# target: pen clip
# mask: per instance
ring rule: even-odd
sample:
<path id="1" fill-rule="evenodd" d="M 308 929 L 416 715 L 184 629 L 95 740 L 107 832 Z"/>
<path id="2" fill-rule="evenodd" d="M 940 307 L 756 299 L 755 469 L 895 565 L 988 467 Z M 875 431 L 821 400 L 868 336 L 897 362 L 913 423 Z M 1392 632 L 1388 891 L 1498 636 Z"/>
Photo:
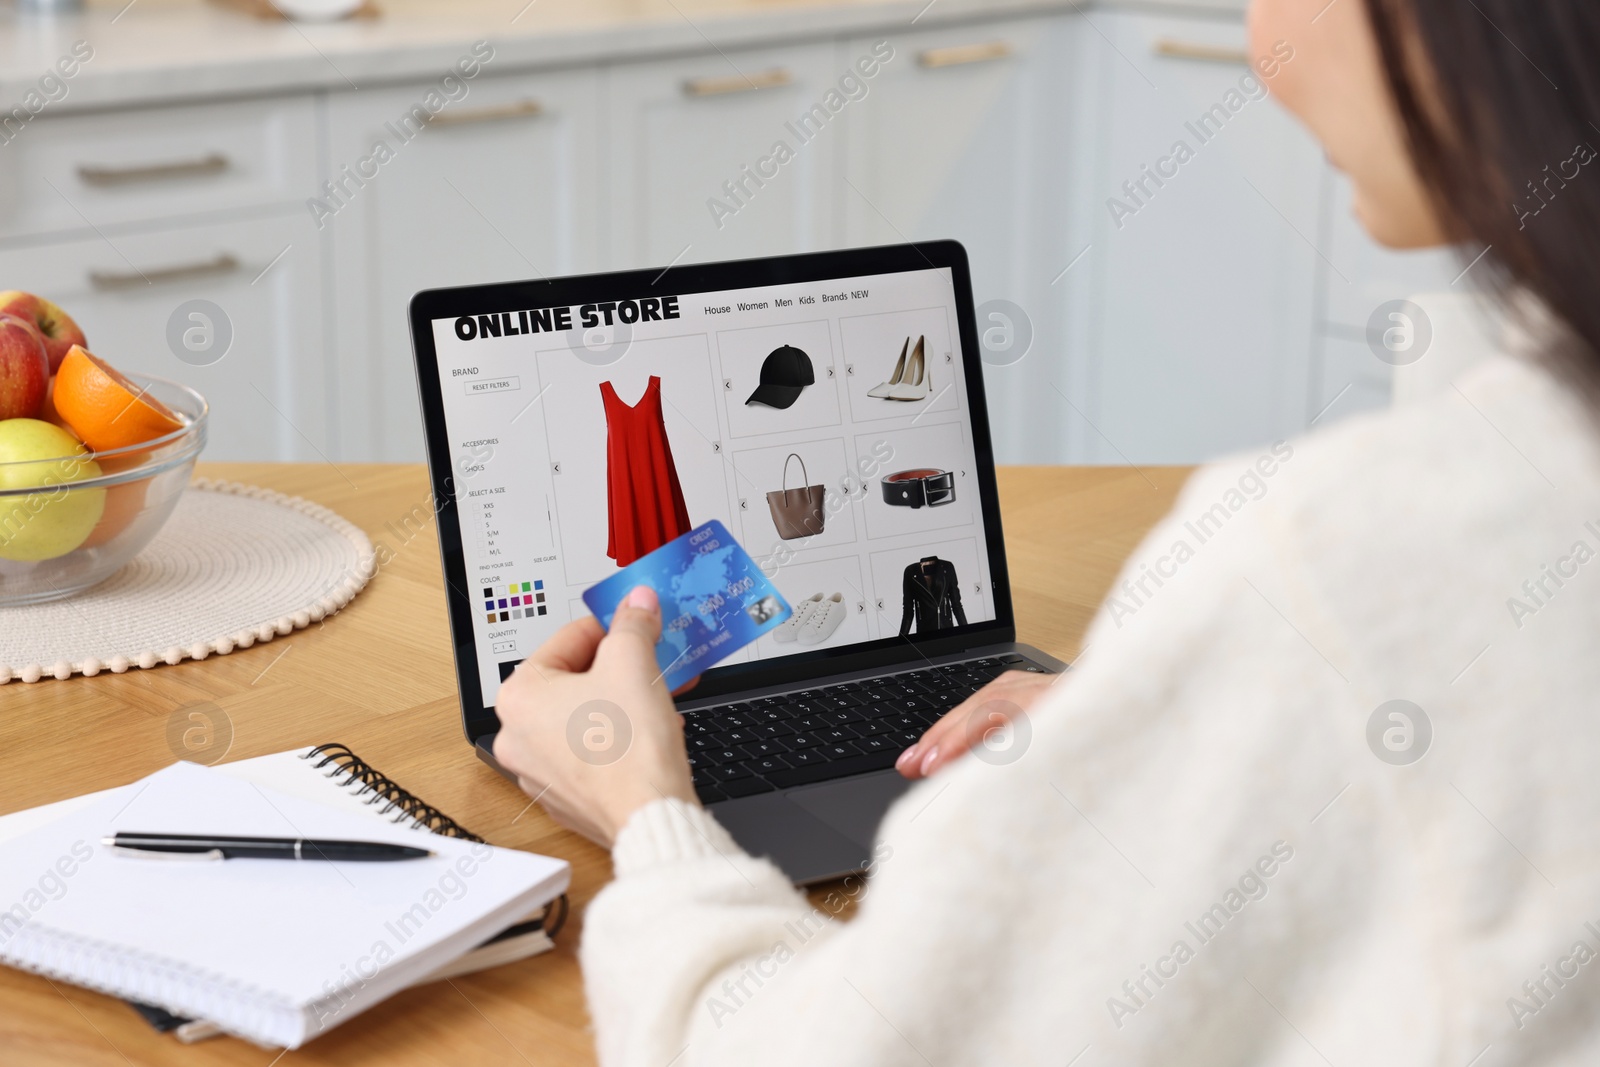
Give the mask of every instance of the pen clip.
<path id="1" fill-rule="evenodd" d="M 105 838 L 102 843 L 113 854 L 134 858 L 186 862 L 199 862 L 220 861 L 226 858 L 221 849 L 212 849 L 205 852 L 174 852 L 134 848 L 113 844 L 111 838 Z"/>

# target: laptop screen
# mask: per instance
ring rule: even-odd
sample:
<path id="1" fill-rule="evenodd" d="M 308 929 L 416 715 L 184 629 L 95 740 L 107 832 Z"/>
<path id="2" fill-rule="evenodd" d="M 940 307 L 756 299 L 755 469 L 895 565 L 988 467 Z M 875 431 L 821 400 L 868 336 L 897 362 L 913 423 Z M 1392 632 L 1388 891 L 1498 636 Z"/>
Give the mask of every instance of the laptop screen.
<path id="1" fill-rule="evenodd" d="M 548 305 L 535 298 L 526 307 L 429 319 L 467 588 L 472 628 L 483 705 L 492 708 L 501 679 L 562 624 L 587 614 L 582 592 L 647 553 L 712 518 L 724 522 L 796 611 L 796 621 L 733 653 L 719 668 L 927 635 L 997 618 L 967 380 L 963 368 L 956 289 L 948 266 L 865 276 L 688 292 L 661 285 L 662 295 Z M 438 427 L 429 425 L 430 445 L 438 456 Z"/>

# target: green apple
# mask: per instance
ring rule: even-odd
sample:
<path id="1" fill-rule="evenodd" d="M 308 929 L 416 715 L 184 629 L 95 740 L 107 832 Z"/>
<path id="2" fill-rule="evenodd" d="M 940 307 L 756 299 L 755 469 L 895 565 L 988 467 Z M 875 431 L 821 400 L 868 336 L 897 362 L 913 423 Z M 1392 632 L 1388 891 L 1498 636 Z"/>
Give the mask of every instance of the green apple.
<path id="1" fill-rule="evenodd" d="M 83 444 L 67 430 L 48 422 L 26 418 L 0 419 L 0 527 L 0 558 L 17 561 L 36 561 L 56 558 L 75 550 L 90 536 L 105 509 L 105 489 L 70 489 L 71 483 L 100 476 L 101 470 Z M 13 491 L 29 489 L 40 491 L 23 493 Z"/>

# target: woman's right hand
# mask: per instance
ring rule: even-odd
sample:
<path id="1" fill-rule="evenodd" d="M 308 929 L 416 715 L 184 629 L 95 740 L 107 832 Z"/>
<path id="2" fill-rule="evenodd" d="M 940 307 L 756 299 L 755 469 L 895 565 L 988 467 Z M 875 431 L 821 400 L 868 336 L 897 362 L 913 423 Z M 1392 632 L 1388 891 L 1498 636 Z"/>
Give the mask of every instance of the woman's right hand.
<path id="1" fill-rule="evenodd" d="M 904 777 L 912 779 L 925 778 L 961 756 L 993 730 L 1005 728 L 1014 719 L 1024 714 L 1061 676 L 1021 671 L 1006 671 L 931 725 L 920 739 L 899 757 L 895 766 Z"/>

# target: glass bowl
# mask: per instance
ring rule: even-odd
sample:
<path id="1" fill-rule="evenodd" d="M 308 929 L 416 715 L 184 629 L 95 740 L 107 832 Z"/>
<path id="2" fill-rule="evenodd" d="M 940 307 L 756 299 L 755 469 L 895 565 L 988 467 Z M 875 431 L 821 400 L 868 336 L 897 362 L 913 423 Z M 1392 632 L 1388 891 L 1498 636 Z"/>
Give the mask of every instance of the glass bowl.
<path id="1" fill-rule="evenodd" d="M 43 602 L 71 596 L 109 578 L 146 546 L 169 517 L 190 479 L 193 467 L 206 442 L 208 407 L 202 396 L 184 385 L 158 378 L 129 373 L 128 378 L 177 415 L 184 425 L 170 434 L 140 444 L 96 454 L 0 464 L 0 607 Z M 99 473 L 82 469 L 90 461 Z"/>

